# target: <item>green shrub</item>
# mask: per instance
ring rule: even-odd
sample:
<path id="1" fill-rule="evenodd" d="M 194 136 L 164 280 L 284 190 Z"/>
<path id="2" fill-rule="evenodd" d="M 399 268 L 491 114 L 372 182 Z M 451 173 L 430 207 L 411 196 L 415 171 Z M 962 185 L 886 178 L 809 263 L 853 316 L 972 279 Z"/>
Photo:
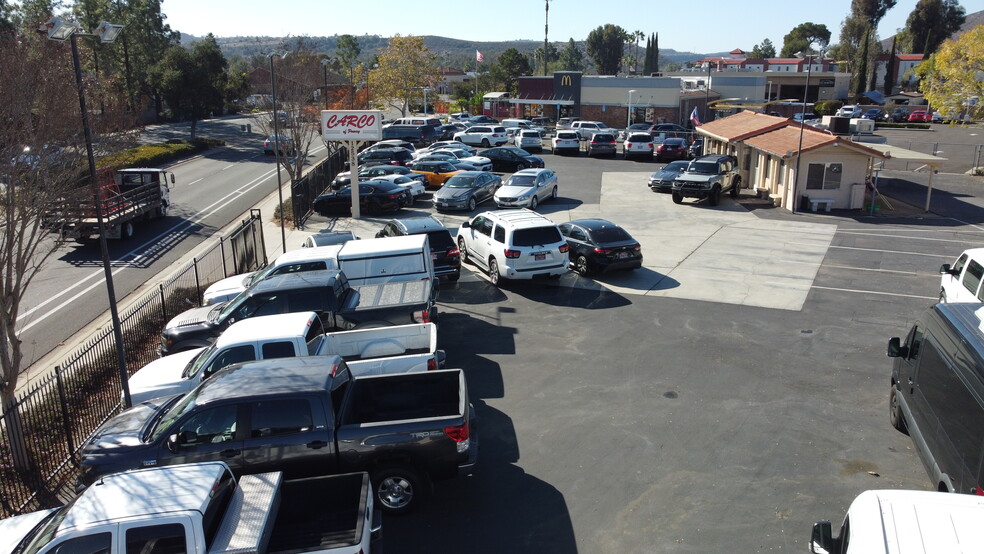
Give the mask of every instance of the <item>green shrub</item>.
<path id="1" fill-rule="evenodd" d="M 224 145 L 224 141 L 213 139 L 202 138 L 192 141 L 173 139 L 169 140 L 162 144 L 143 145 L 116 153 L 97 160 L 97 167 L 113 167 L 117 168 L 138 167 L 156 167 L 177 160 L 188 157 L 211 148 Z"/>
<path id="2" fill-rule="evenodd" d="M 902 123 L 886 122 L 879 122 L 875 124 L 876 129 L 881 128 L 888 128 L 911 129 L 928 129 L 930 128 L 929 124 L 923 123 L 910 123 L 906 122 Z"/>
<path id="3" fill-rule="evenodd" d="M 834 115 L 844 104 L 838 100 L 824 100 L 816 102 L 814 110 L 817 115 Z"/>

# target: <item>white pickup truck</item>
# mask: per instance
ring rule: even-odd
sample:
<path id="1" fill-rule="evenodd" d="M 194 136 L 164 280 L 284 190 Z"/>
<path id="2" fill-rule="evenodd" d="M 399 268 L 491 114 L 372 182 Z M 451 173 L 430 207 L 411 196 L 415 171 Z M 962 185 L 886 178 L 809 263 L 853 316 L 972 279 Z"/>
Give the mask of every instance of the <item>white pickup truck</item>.
<path id="1" fill-rule="evenodd" d="M 188 350 L 158 359 L 137 371 L 128 381 L 133 406 L 154 398 L 186 393 L 219 370 L 231 364 L 255 360 L 286 357 L 338 355 L 344 358 L 353 376 L 360 376 L 428 371 L 443 366 L 444 353 L 436 348 L 436 326 L 432 323 L 403 325 L 330 333 L 325 333 L 322 323 L 315 312 L 298 312 L 244 319 L 232 324 L 210 347 Z"/>
<path id="2" fill-rule="evenodd" d="M 226 463 L 210 462 L 153 468 L 107 475 L 65 506 L 0 520 L 0 553 L 29 552 L 39 554 L 75 552 L 99 552 L 110 554 L 153 552 L 177 552 L 201 554 L 293 552 L 297 553 L 348 554 L 381 552 L 381 521 L 366 472 L 284 481 L 280 472 L 245 475 L 237 482 Z"/>

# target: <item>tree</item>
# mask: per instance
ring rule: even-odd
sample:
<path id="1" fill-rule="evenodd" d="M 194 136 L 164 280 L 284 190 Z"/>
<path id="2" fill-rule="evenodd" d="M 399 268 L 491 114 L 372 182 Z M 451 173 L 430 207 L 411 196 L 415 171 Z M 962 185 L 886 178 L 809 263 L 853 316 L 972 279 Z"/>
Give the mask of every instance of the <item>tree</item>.
<path id="1" fill-rule="evenodd" d="M 542 72 L 545 76 L 547 72 L 543 69 L 549 67 L 550 62 L 556 62 L 559 58 L 560 54 L 554 45 L 548 42 L 547 46 L 546 55 L 544 55 L 543 47 L 537 47 L 533 53 L 533 57 L 534 65 L 539 65 L 539 69 L 538 73 Z"/>
<path id="2" fill-rule="evenodd" d="M 491 65 L 489 72 L 494 82 L 500 85 L 502 90 L 514 94 L 518 92 L 518 77 L 526 75 L 530 75 L 532 70 L 526 57 L 521 54 L 514 48 L 509 48 Z"/>
<path id="3" fill-rule="evenodd" d="M 349 101 L 349 109 L 354 109 L 355 69 L 357 59 L 361 52 L 357 38 L 351 35 L 346 34 L 340 36 L 336 44 L 336 55 L 341 65 L 348 70 L 350 90 Z"/>
<path id="4" fill-rule="evenodd" d="M 584 60 L 584 54 L 577 46 L 573 38 L 570 38 L 567 44 L 560 54 L 559 60 L 561 69 L 567 71 L 583 71 L 585 67 Z"/>
<path id="5" fill-rule="evenodd" d="M 886 68 L 883 85 L 883 91 L 886 96 L 888 96 L 892 94 L 894 90 L 894 81 L 893 76 L 896 65 L 897 45 L 898 36 L 893 39 L 891 52 L 886 63 Z"/>
<path id="6" fill-rule="evenodd" d="M 629 35 L 631 40 L 634 44 L 634 53 L 635 63 L 633 66 L 633 70 L 638 74 L 638 59 L 639 41 L 646 38 L 645 34 L 640 30 L 636 30 Z"/>
<path id="7" fill-rule="evenodd" d="M 957 0 L 919 0 L 916 6 L 907 18 L 906 27 L 911 36 L 912 53 L 921 53 L 927 55 L 934 53 L 942 43 L 961 27 L 966 19 L 965 9 L 958 4 Z"/>
<path id="8" fill-rule="evenodd" d="M 379 67 L 372 72 L 373 93 L 379 98 L 385 98 L 388 105 L 398 109 L 405 115 L 411 99 L 421 95 L 420 89 L 436 82 L 439 76 L 436 58 L 424 45 L 422 37 L 396 35 L 389 40 L 389 45 L 379 55 Z"/>
<path id="9" fill-rule="evenodd" d="M 180 45 L 180 33 L 171 30 L 164 20 L 160 7 L 161 0 L 129 0 L 123 8 L 121 3 L 112 8 L 112 13 L 106 15 L 107 20 L 123 24 L 125 32 L 118 38 L 119 48 L 108 49 L 111 55 L 109 59 L 116 71 L 122 75 L 127 99 L 131 109 L 135 111 L 142 109 L 146 99 L 153 99 L 156 114 L 163 111 L 162 97 L 150 83 L 149 71 L 168 47 Z"/>
<path id="10" fill-rule="evenodd" d="M 169 111 L 176 117 L 185 118 L 191 121 L 191 139 L 196 137 L 197 122 L 215 112 L 221 113 L 228 76 L 226 72 L 227 64 L 213 35 L 209 34 L 205 39 L 196 43 L 190 51 L 180 46 L 173 46 L 165 51 L 160 61 L 151 70 L 152 81 L 161 92 Z"/>
<path id="11" fill-rule="evenodd" d="M 784 58 L 793 57 L 797 52 L 814 53 L 813 45 L 816 44 L 820 52 L 825 51 L 830 41 L 831 33 L 825 25 L 808 22 L 801 24 L 794 28 L 787 34 L 784 37 L 783 47 L 779 55 Z"/>
<path id="12" fill-rule="evenodd" d="M 759 44 L 754 46 L 751 53 L 751 58 L 774 58 L 776 55 L 776 50 L 770 39 L 766 38 Z M 828 33 L 828 41 L 829 39 L 829 31 Z"/>
<path id="13" fill-rule="evenodd" d="M 858 61 L 857 70 L 855 76 L 855 94 L 860 95 L 865 92 L 866 80 L 869 64 L 869 52 L 871 40 L 871 27 L 868 27 L 862 40 L 861 51 L 858 57 Z"/>
<path id="14" fill-rule="evenodd" d="M 624 50 L 624 46 L 628 39 L 628 34 L 621 26 L 606 24 L 597 28 L 589 33 L 586 42 L 588 56 L 594 61 L 600 75 L 614 75 L 618 73 Z"/>
<path id="15" fill-rule="evenodd" d="M 929 103 L 942 113 L 954 117 L 961 113 L 969 119 L 980 119 L 984 114 L 984 102 L 970 100 L 984 98 L 984 81 L 979 80 L 978 76 L 984 66 L 984 26 L 978 25 L 955 40 L 948 40 L 943 42 L 936 53 L 927 60 L 915 68 L 920 78 L 919 88 Z"/>

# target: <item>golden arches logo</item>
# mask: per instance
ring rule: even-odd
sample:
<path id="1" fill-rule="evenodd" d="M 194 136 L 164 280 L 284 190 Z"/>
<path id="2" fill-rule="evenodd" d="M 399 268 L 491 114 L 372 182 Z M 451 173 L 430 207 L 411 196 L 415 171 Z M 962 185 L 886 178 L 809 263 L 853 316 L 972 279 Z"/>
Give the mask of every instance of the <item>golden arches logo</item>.
<path id="1" fill-rule="evenodd" d="M 561 86 L 572 86 L 572 79 L 570 75 L 563 75 L 561 79 Z"/>

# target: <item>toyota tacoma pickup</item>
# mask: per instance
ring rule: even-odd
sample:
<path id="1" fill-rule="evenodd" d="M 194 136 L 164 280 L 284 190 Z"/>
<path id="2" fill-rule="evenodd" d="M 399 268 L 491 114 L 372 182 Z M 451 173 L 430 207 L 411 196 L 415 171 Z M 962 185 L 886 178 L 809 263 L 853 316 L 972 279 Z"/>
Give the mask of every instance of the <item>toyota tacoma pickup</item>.
<path id="1" fill-rule="evenodd" d="M 342 357 L 321 356 L 259 360 L 226 367 L 185 395 L 154 399 L 119 413 L 99 427 L 81 448 L 80 486 L 91 486 L 105 475 L 125 470 L 206 461 L 223 461 L 238 475 L 280 471 L 289 479 L 366 470 L 371 475 L 376 505 L 389 514 L 406 513 L 426 495 L 432 482 L 471 472 L 478 458 L 477 435 L 463 371 L 458 369 L 353 378 Z"/>
<path id="2" fill-rule="evenodd" d="M 436 325 L 428 323 L 375 328 L 326 334 L 318 315 L 313 312 L 299 312 L 244 319 L 233 324 L 209 347 L 189 350 L 155 360 L 132 375 L 128 381 L 132 404 L 163 396 L 186 393 L 219 370 L 234 363 L 273 358 L 337 355 L 343 356 L 354 376 L 425 371 L 437 369 L 444 359 L 444 353 L 436 349 Z"/>
<path id="3" fill-rule="evenodd" d="M 374 510 L 369 478 L 364 472 L 287 481 L 277 472 L 244 476 L 237 482 L 226 463 L 211 462 L 148 469 L 108 475 L 63 507 L 40 511 L 0 520 L 0 553 L 58 554 L 63 553 L 163 553 L 224 554 L 233 552 L 351 554 L 381 551 L 381 528 L 379 512 Z"/>
<path id="4" fill-rule="evenodd" d="M 738 173 L 737 159 L 733 156 L 727 155 L 706 155 L 691 161 L 685 172 L 676 177 L 672 186 L 672 199 L 674 203 L 680 204 L 684 198 L 708 199 L 709 205 L 714 206 L 718 205 L 722 194 L 728 192 L 732 198 L 736 198 L 740 192 L 741 184 L 741 179 Z"/>

